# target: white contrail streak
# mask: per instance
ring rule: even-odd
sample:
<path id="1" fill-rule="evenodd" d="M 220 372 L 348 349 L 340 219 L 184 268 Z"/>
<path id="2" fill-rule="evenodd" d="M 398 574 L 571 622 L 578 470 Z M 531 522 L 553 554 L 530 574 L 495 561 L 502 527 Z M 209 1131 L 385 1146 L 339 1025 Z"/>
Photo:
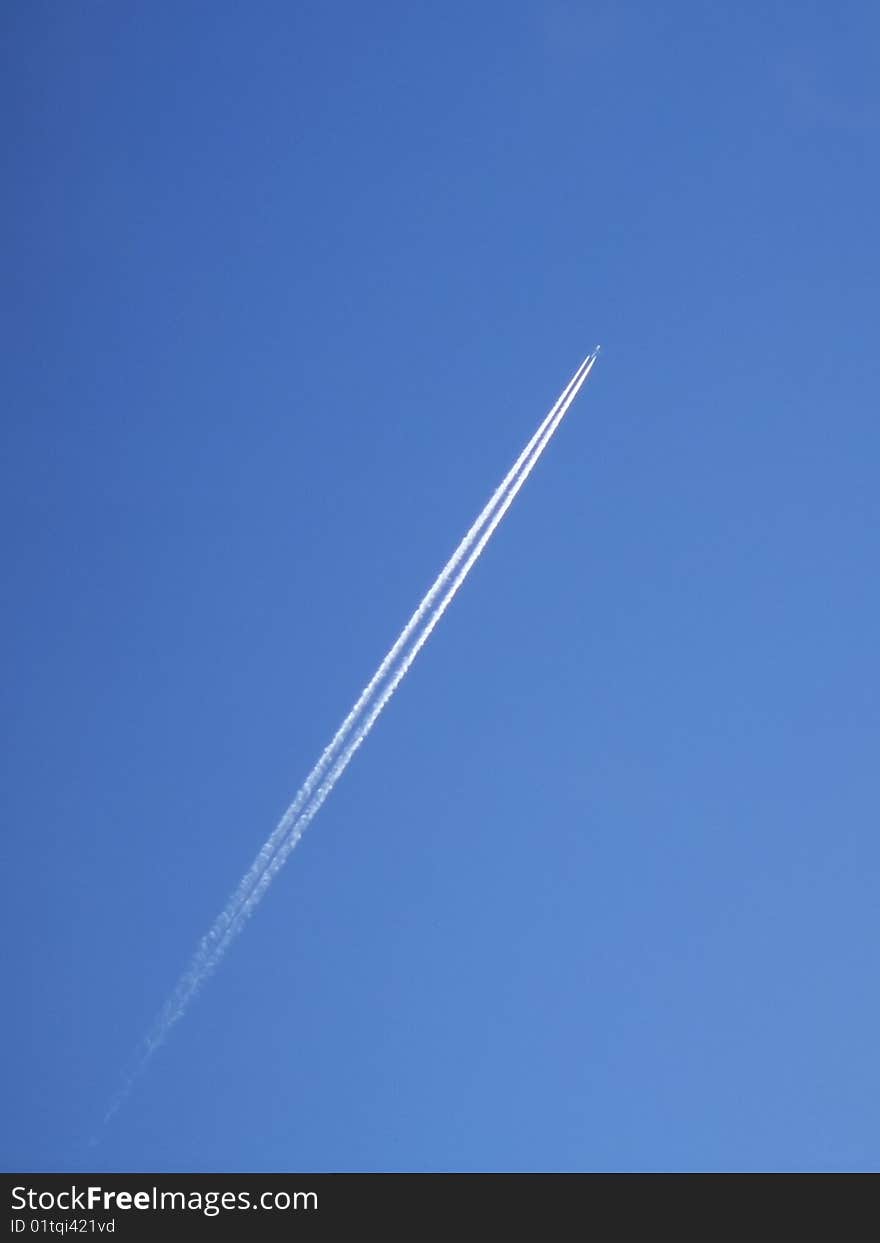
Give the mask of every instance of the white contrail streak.
<path id="1" fill-rule="evenodd" d="M 142 1052 L 105 1116 L 105 1123 L 125 1100 L 134 1082 L 200 988 L 214 970 L 353 758 L 414 662 L 531 473 L 591 371 L 597 356 L 595 351 L 585 359 L 439 575 L 324 752 L 219 917 L 205 937 L 143 1043 Z M 417 630 L 417 636 L 377 699 L 376 692 Z M 356 722 L 368 707 L 367 716 L 355 729 Z M 418 630 L 432 606 L 431 616 Z M 433 607 L 445 588 L 441 601 Z"/>
<path id="2" fill-rule="evenodd" d="M 446 610 L 530 474 L 590 372 L 595 359 L 591 357 L 557 405 L 549 422 L 532 445 L 532 455 L 526 462 L 483 532 L 472 546 L 469 554 L 443 597 L 391 679 L 307 806 L 289 817 L 289 831 L 222 935 L 216 939 L 212 952 L 206 961 L 192 964 L 169 1003 L 164 1020 L 157 1023 L 152 1048 L 156 1047 L 204 980 L 212 972 L 278 872 L 365 739 Z"/>
<path id="3" fill-rule="evenodd" d="M 586 379 L 595 360 L 593 356 L 574 389 L 558 408 L 558 412 L 545 432 L 534 452 L 475 545 L 439 604 L 366 717 L 307 806 L 295 820 L 287 837 L 278 849 L 239 912 L 212 960 L 207 965 L 209 973 L 214 970 L 228 947 L 257 905 L 274 877 L 278 873 L 371 730 L 460 588 L 539 459 Z M 195 990 L 204 981 L 200 980 L 194 983 Z M 191 994 L 182 999 L 184 1007 Z"/>
<path id="4" fill-rule="evenodd" d="M 588 354 L 576 372 L 470 528 L 426 594 L 312 769 L 292 802 L 200 944 L 189 971 L 197 970 L 199 961 L 211 959 L 218 945 L 314 790 L 321 780 L 369 702 L 440 593 L 472 546 L 479 533 L 570 393 L 583 382 L 596 357 Z"/>

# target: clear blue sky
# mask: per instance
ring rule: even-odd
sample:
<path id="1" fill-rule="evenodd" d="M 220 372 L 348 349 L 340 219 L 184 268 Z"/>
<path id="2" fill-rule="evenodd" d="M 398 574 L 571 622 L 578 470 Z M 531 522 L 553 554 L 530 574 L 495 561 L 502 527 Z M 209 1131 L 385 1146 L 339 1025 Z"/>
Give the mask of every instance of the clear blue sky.
<path id="1" fill-rule="evenodd" d="M 880 14 L 874 4 L 264 3 L 7 4 L 3 18 L 4 256 L 2 520 L 4 537 L 2 850 L 5 884 L 4 1167 L 179 1170 L 858 1169 L 878 1167 L 878 646 L 878 190 Z M 193 948 L 414 605 L 581 357 L 598 340 L 605 352 L 577 405 L 407 681 L 234 950 L 93 1151 L 85 1147 L 129 1058 Z"/>

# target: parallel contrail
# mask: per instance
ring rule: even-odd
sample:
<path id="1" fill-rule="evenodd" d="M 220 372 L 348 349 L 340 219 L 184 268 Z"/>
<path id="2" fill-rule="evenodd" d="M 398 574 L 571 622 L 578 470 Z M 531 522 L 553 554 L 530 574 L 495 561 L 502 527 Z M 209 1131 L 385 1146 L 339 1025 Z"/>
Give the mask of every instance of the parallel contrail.
<path id="1" fill-rule="evenodd" d="M 303 811 L 295 818 L 288 835 L 278 849 L 242 906 L 207 966 L 208 974 L 215 969 L 232 940 L 237 936 L 267 889 L 334 787 L 402 681 L 450 604 L 536 464 L 586 379 L 595 361 L 594 354 L 570 394 L 556 405 L 557 413 L 545 431 L 533 454 L 512 486 L 428 621 L 418 635 L 413 645 L 332 768 L 330 773 Z M 193 993 L 189 993 L 181 999 L 184 1008 Z M 206 976 L 194 982 L 194 992 Z M 174 1021 L 181 1015 L 176 1013 L 170 1021 Z"/>
<path id="2" fill-rule="evenodd" d="M 210 957 L 290 829 L 295 819 L 322 778 L 367 705 L 442 590 L 471 548 L 483 527 L 575 385 L 579 387 L 595 360 L 595 355 L 587 355 L 570 381 L 478 516 L 416 609 L 307 777 L 294 799 L 261 849 L 212 927 L 202 940 L 197 956 Z"/>
<path id="3" fill-rule="evenodd" d="M 446 610 L 530 474 L 595 363 L 595 354 L 587 358 L 530 443 L 531 454 L 526 450 L 519 458 L 520 473 L 512 482 L 493 516 L 477 539 L 465 537 L 470 551 L 441 600 L 390 680 L 312 798 L 305 806 L 301 791 L 283 818 L 289 829 L 247 895 L 221 931 L 217 927 L 208 956 L 198 955 L 180 982 L 154 1030 L 153 1048 L 157 1047 L 205 979 L 213 971 L 316 814 L 372 728 Z M 454 571 L 447 565 L 415 614 L 423 617 Z M 391 651 L 398 655 L 415 629 L 416 623 L 411 621 Z M 312 788 L 320 778 L 319 761 L 306 783 Z M 380 669 L 389 670 L 393 659 L 387 656 Z M 369 685 L 375 690 L 382 678 L 377 674 Z M 359 714 L 354 709 L 346 720 L 353 722 Z M 336 737 L 343 738 L 347 732 L 340 728 Z M 334 754 L 329 746 L 321 757 Z M 453 557 L 453 561 L 460 565 L 462 556 Z M 364 706 L 369 697 L 361 696 Z M 491 503 L 485 508 L 491 512 Z"/>
<path id="4" fill-rule="evenodd" d="M 190 964 L 143 1042 L 142 1052 L 106 1114 L 105 1123 L 125 1100 L 134 1082 L 200 988 L 217 966 L 347 767 L 407 673 L 527 479 L 591 371 L 598 353 L 588 355 L 456 549 L 308 776 L 304 784 L 208 933 L 203 937 Z M 433 611 L 377 699 L 376 692 L 432 607 Z M 369 707 L 366 718 L 355 728 L 358 719 Z M 353 729 L 353 736 L 339 753 Z M 433 607 L 445 587 L 441 601 Z"/>

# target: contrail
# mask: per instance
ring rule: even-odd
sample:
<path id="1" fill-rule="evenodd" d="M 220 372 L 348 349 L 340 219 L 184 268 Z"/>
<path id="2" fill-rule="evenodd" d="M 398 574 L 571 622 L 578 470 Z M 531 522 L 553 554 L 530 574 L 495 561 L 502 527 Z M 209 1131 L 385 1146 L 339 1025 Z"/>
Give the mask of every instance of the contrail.
<path id="1" fill-rule="evenodd" d="M 321 780 L 367 705 L 442 590 L 469 551 L 481 530 L 564 402 L 575 387 L 579 387 L 595 360 L 595 354 L 586 357 L 472 525 L 426 594 L 312 769 L 297 794 L 208 932 L 202 939 L 188 973 L 199 973 L 199 964 L 211 960 L 218 945 L 314 790 Z"/>
<path id="2" fill-rule="evenodd" d="M 228 947 L 258 904 L 266 890 L 335 786 L 356 752 L 363 743 L 462 585 L 467 576 L 530 474 L 589 374 L 596 359 L 592 356 L 586 369 L 571 393 L 558 407 L 558 411 L 519 477 L 512 486 L 427 623 L 349 743 L 337 760 L 330 773 L 306 807 L 296 818 L 289 833 L 272 858 L 249 896 L 243 904 L 207 967 L 209 972 L 214 970 Z M 189 993 L 183 1000 L 184 1007 L 190 998 Z M 196 990 L 203 980 L 195 982 Z"/>
<path id="3" fill-rule="evenodd" d="M 279 823 L 199 947 L 143 1043 L 142 1052 L 104 1118 L 107 1122 L 123 1103 L 135 1081 L 200 988 L 214 970 L 353 758 L 417 657 L 534 468 L 595 364 L 596 350 L 585 359 L 455 551 L 319 759 Z M 445 593 L 375 702 L 375 693 L 445 587 Z M 357 720 L 372 702 L 364 721 L 355 729 Z M 353 735 L 340 753 L 340 749 L 353 729 Z"/>

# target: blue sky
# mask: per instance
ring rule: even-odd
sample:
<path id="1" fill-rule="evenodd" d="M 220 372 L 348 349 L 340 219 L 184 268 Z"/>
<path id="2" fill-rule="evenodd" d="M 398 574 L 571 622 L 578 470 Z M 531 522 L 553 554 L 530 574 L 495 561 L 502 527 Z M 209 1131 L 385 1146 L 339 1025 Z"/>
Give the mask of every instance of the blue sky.
<path id="1" fill-rule="evenodd" d="M 7 1015 L 0 1050 L 9 1077 L 0 1152 L 4 1168 L 170 1170 L 868 1169 L 878 1166 L 878 588 L 877 241 L 880 15 L 872 4 L 287 4 L 256 4 L 7 5 L 4 23 L 5 255 L 2 504 L 5 547 L 2 817 Z M 87 1146 L 125 1065 L 195 945 L 417 601 L 582 356 L 598 340 L 605 351 L 585 391 L 410 676 L 223 966 L 93 1150 Z"/>

